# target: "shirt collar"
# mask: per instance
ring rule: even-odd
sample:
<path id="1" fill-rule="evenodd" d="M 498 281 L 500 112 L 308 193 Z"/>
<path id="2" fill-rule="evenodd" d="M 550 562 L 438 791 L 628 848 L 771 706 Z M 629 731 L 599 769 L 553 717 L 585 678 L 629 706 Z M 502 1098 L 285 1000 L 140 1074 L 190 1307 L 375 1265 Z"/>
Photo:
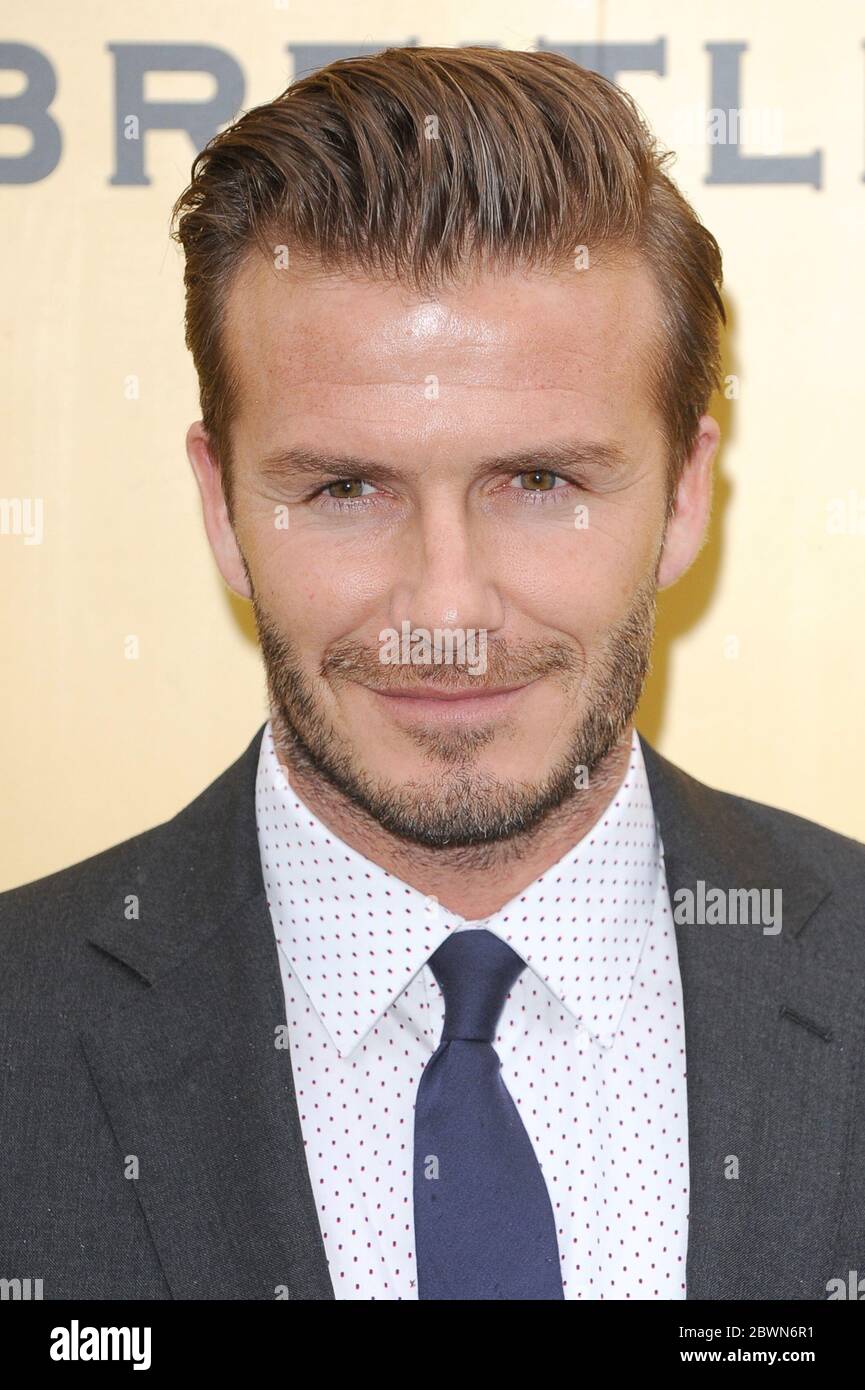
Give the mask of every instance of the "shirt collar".
<path id="1" fill-rule="evenodd" d="M 334 835 L 297 797 L 278 759 L 269 721 L 262 737 L 256 783 L 256 821 L 264 882 L 277 941 L 341 1057 L 353 1051 L 452 930 L 483 926 L 505 939 L 571 1014 L 601 1045 L 610 1046 L 620 1025 L 655 905 L 662 854 L 641 747 L 634 731 L 628 769 L 620 789 L 594 827 L 557 863 L 489 918 L 470 923 L 383 869 Z"/>

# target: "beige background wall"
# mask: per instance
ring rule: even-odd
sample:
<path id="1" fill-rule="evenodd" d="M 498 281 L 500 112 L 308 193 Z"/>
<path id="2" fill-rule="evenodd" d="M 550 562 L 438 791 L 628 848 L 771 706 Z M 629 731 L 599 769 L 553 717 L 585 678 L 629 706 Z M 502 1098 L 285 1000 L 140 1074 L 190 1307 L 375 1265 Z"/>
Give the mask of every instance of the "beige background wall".
<path id="1" fill-rule="evenodd" d="M 641 709 L 640 728 L 666 755 L 706 782 L 790 809 L 865 840 L 865 755 L 861 731 L 865 691 L 865 475 L 862 446 L 865 279 L 865 12 L 852 0 L 813 7 L 772 0 L 563 3 L 388 3 L 292 5 L 196 0 L 122 5 L 13 0 L 5 6 L 5 38 L 40 49 L 58 74 L 52 111 L 64 137 L 56 171 L 39 183 L 1 185 L 2 499 L 43 499 L 43 540 L 27 545 L 8 508 L 0 540 L 2 624 L 0 887 L 19 883 L 73 862 L 174 814 L 238 754 L 266 715 L 263 681 L 247 612 L 225 592 L 207 549 L 183 446 L 184 427 L 197 413 L 196 382 L 182 342 L 181 263 L 166 234 L 170 207 L 187 177 L 193 149 L 183 132 L 150 132 L 144 141 L 149 187 L 114 186 L 114 61 L 108 43 L 210 43 L 229 51 L 244 70 L 244 108 L 275 96 L 294 76 L 288 45 L 331 42 L 348 51 L 363 44 L 494 42 L 513 48 L 618 41 L 663 44 L 664 71 L 621 74 L 663 141 L 680 150 L 673 173 L 723 246 L 731 324 L 726 354 L 734 398 L 717 403 L 724 433 L 711 541 L 688 578 L 663 598 L 655 669 Z M 821 185 L 707 185 L 710 149 L 689 127 L 690 112 L 711 105 L 709 43 L 744 42 L 742 106 L 756 113 L 743 152 L 787 155 L 821 154 Z M 145 88 L 148 100 L 206 100 L 213 80 L 190 73 L 153 75 Z M 27 150 L 25 131 L 0 128 L 0 156 Z M 0 73 L 0 96 L 15 94 L 23 79 Z"/>

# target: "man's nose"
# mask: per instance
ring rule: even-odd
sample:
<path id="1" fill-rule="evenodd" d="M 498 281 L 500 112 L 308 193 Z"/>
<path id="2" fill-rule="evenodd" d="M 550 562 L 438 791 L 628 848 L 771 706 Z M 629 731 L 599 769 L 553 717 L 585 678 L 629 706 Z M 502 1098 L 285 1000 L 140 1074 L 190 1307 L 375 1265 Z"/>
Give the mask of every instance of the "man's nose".
<path id="1" fill-rule="evenodd" d="M 481 519 L 469 516 L 459 506 L 429 508 L 401 538 L 403 547 L 397 580 L 391 594 L 391 623 L 398 630 L 406 620 L 415 628 L 459 628 L 493 633 L 504 625 L 504 606 L 499 586 L 501 555 L 496 556 L 492 537 L 485 535 Z"/>

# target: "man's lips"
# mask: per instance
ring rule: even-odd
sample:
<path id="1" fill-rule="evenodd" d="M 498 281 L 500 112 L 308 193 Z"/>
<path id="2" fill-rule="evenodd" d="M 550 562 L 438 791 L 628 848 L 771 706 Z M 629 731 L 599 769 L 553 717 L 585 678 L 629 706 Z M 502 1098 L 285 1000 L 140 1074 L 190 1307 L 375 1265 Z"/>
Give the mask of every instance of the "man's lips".
<path id="1" fill-rule="evenodd" d="M 486 720 L 507 712 L 536 681 L 532 680 L 521 685 L 480 688 L 465 687 L 457 690 L 431 687 L 425 688 L 382 689 L 370 686 L 364 687 L 383 710 L 398 722 L 411 723 L 419 720 L 458 724 Z"/>
<path id="2" fill-rule="evenodd" d="M 463 688 L 455 691 L 442 689 L 413 687 L 409 689 L 383 689 L 367 686 L 377 694 L 396 699 L 458 701 L 483 699 L 511 693 L 524 688 L 527 684 L 478 689 L 470 687 Z"/>

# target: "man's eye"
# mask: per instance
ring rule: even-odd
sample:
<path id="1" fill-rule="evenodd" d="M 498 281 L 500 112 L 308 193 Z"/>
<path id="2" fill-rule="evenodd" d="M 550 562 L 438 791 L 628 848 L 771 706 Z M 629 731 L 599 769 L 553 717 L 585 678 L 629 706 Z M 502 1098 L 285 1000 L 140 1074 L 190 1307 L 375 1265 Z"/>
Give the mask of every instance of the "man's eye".
<path id="1" fill-rule="evenodd" d="M 364 490 L 373 491 L 372 486 L 361 479 L 342 479 L 328 485 L 324 490 L 325 494 L 335 499 L 351 499 L 366 495 Z"/>
<path id="2" fill-rule="evenodd" d="M 545 470 L 536 470 L 517 474 L 513 482 L 523 490 L 535 492 L 554 490 L 558 480 L 564 484 L 565 480 L 553 472 Z"/>

